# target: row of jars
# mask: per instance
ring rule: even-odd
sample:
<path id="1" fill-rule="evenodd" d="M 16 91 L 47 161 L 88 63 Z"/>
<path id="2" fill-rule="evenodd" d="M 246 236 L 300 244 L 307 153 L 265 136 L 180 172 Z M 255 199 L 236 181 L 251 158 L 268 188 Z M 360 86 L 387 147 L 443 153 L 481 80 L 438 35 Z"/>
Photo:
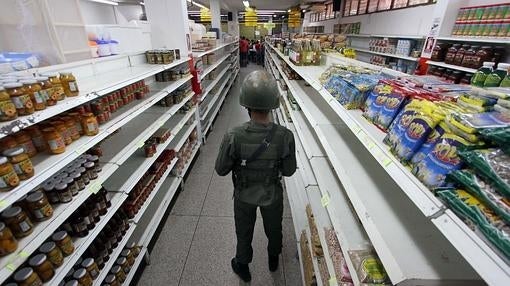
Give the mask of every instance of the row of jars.
<path id="1" fill-rule="evenodd" d="M 190 94 L 192 90 L 191 88 L 191 84 L 190 83 L 186 83 L 178 89 L 169 94 L 158 102 L 158 105 L 165 107 L 170 107 L 181 102 L 186 98 L 186 96 Z"/>
<path id="2" fill-rule="evenodd" d="M 455 70 L 448 69 L 440 67 L 434 67 L 430 66 L 428 70 L 428 74 L 437 76 L 438 77 L 449 83 L 460 84 L 470 85 L 473 74 Z"/>
<path id="3" fill-rule="evenodd" d="M 122 209 L 125 211 L 129 218 L 134 218 L 154 189 L 156 184 L 161 178 L 164 173 L 175 156 L 175 151 L 171 150 L 164 150 L 145 174 L 141 178 L 138 182 L 129 193 L 128 197 L 124 203 Z"/>
<path id="4" fill-rule="evenodd" d="M 1 215 L 2 221 L 0 227 L 0 256 L 5 256 L 17 250 L 18 244 L 17 240 L 25 237 L 29 235 L 33 232 L 34 222 L 41 222 L 49 219 L 53 216 L 54 210 L 53 206 L 60 203 L 67 203 L 88 185 L 91 180 L 97 178 L 97 172 L 101 170 L 97 156 L 85 154 L 81 156 L 63 170 L 46 181 L 38 188 L 22 197 L 11 206 L 4 210 Z M 81 206 L 85 208 L 91 203 L 97 204 L 98 199 L 94 195 Z M 105 190 L 101 194 L 105 197 Z"/>
<path id="5" fill-rule="evenodd" d="M 155 78 L 157 82 L 163 82 L 176 81 L 176 80 L 184 78 L 190 75 L 190 70 L 188 66 L 178 69 L 177 68 L 173 69 L 166 70 L 156 74 Z"/>
<path id="6" fill-rule="evenodd" d="M 173 175 L 178 176 L 182 175 L 184 168 L 189 162 L 192 159 L 191 156 L 196 145 L 198 140 L 198 136 L 196 128 L 190 135 L 186 142 L 177 153 L 176 155 L 179 159 L 173 171 Z"/>
<path id="7" fill-rule="evenodd" d="M 35 77 L 31 76 L 4 76 L 0 78 L 0 121 L 8 121 L 13 120 L 20 116 L 30 115 L 37 111 L 44 110 L 46 107 L 56 105 L 58 101 L 63 100 L 66 96 L 70 97 L 77 96 L 79 92 L 78 86 L 75 78 L 71 72 L 62 72 L 60 73 L 51 73 Z"/>
<path id="8" fill-rule="evenodd" d="M 497 63 L 504 58 L 505 51 L 505 47 L 478 46 L 474 45 L 460 44 L 438 43 L 434 48 L 431 57 L 432 60 L 441 62 L 443 61 L 447 64 L 456 65 L 476 69 L 480 68 L 483 64 L 483 62 L 495 62 Z"/>
<path id="9" fill-rule="evenodd" d="M 17 285 L 42 285 L 43 282 L 48 282 L 54 277 L 56 269 L 63 265 L 64 258 L 74 253 L 75 247 L 71 238 L 65 231 L 57 231 L 44 243 L 39 247 L 37 251 L 21 268 L 17 270 L 6 285 L 12 286 Z"/>
<path id="10" fill-rule="evenodd" d="M 165 49 L 159 49 L 155 50 L 149 50 L 145 52 L 147 63 L 152 64 L 169 64 L 173 62 L 175 60 L 179 60 L 180 58 L 180 50 L 178 49 L 173 50 Z"/>
<path id="11" fill-rule="evenodd" d="M 102 284 L 104 286 L 119 286 L 123 284 L 126 279 L 127 274 L 132 271 L 136 258 L 139 256 L 141 247 L 132 242 L 127 244 L 120 254 L 115 263 L 112 267 L 109 272 Z"/>
<path id="12" fill-rule="evenodd" d="M 148 157 L 152 157 L 157 151 L 157 146 L 160 144 L 164 143 L 169 138 L 171 134 L 171 130 L 167 128 L 162 127 L 157 130 L 146 142 L 145 140 L 144 146 L 145 156 Z"/>

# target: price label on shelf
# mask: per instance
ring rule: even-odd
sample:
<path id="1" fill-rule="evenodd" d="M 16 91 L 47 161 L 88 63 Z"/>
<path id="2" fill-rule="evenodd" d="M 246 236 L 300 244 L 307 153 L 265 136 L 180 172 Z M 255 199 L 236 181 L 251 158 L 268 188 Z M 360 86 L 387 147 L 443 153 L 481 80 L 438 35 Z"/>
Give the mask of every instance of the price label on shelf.
<path id="1" fill-rule="evenodd" d="M 7 269 L 12 272 L 14 272 L 16 270 L 16 266 L 12 263 L 8 263 L 6 266 L 6 270 Z"/>
<path id="2" fill-rule="evenodd" d="M 7 204 L 8 203 L 4 200 L 0 200 L 0 207 L 5 207 Z"/>
<path id="3" fill-rule="evenodd" d="M 338 286 L 338 282 L 335 276 L 332 276 L 329 280 L 329 286 Z"/>
<path id="4" fill-rule="evenodd" d="M 136 148 L 142 148 L 144 145 L 144 141 L 139 141 L 136 146 L 138 147 Z"/>
<path id="5" fill-rule="evenodd" d="M 102 187 L 100 183 L 98 182 L 94 183 L 92 186 L 91 184 L 90 191 L 91 193 L 96 194 L 101 188 Z"/>
<path id="6" fill-rule="evenodd" d="M 330 198 L 328 194 L 325 194 L 321 199 L 321 203 L 323 207 L 327 207 L 328 206 L 330 202 Z"/>
<path id="7" fill-rule="evenodd" d="M 29 257 L 29 253 L 23 250 L 24 251 L 22 251 L 17 255 L 22 258 L 26 258 Z"/>

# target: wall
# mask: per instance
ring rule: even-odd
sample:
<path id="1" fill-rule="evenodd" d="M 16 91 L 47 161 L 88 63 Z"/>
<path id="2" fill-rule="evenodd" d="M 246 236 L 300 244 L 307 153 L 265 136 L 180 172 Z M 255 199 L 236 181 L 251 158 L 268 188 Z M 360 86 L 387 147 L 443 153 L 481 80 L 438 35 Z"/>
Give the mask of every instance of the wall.
<path id="1" fill-rule="evenodd" d="M 113 24 L 117 24 L 116 16 L 115 15 L 114 6 L 110 5 L 93 2 L 89 1 L 81 0 L 80 3 L 81 12 L 83 17 L 84 22 L 86 25 L 109 24 L 109 25 Z"/>
<path id="2" fill-rule="evenodd" d="M 114 8 L 116 13 L 117 19 L 118 24 L 125 24 L 132 20 L 139 20 L 140 16 L 143 12 L 141 5 L 119 5 Z"/>

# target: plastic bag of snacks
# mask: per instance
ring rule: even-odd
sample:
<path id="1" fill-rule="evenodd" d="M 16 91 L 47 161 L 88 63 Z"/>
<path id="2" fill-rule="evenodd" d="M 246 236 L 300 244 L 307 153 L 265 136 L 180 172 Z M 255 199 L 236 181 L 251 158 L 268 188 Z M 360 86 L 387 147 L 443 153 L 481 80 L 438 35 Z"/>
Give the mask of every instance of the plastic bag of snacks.
<path id="1" fill-rule="evenodd" d="M 459 170 L 449 173 L 448 178 L 453 181 L 476 197 L 482 201 L 504 220 L 507 224 L 510 223 L 510 200 L 504 197 L 493 187 L 478 176 L 471 170 Z"/>
<path id="2" fill-rule="evenodd" d="M 334 230 L 331 228 L 327 228 L 325 231 L 326 241 L 328 246 L 328 250 L 333 263 L 334 268 L 335 272 L 335 277 L 336 275 L 338 281 L 347 282 L 352 282 L 352 278 L 347 267 L 347 265 L 342 253 L 341 247 L 338 240 Z"/>
<path id="3" fill-rule="evenodd" d="M 429 135 L 426 140 L 421 146 L 411 159 L 410 163 L 413 167 L 420 162 L 428 156 L 428 155 L 434 148 L 436 143 L 440 140 L 441 136 L 450 131 L 449 130 L 445 122 L 441 121 L 438 125 L 436 125 L 433 131 Z"/>
<path id="4" fill-rule="evenodd" d="M 507 198 L 510 198 L 510 155 L 506 154 L 500 149 L 476 149 L 478 150 L 464 151 L 460 151 L 459 154 L 463 161 L 483 177 L 492 182 L 492 184 L 498 191 L 500 193 Z"/>
<path id="5" fill-rule="evenodd" d="M 446 175 L 452 171 L 461 169 L 463 163 L 458 154 L 459 148 L 464 148 L 472 145 L 472 144 L 459 136 L 449 133 L 445 133 L 435 145 L 433 149 L 425 158 L 414 165 L 412 172 L 423 184 L 432 189 L 444 186 Z"/>
<path id="6" fill-rule="evenodd" d="M 436 194 L 449 205 L 452 210 L 463 219 L 467 221 L 468 225 L 476 227 L 497 249 L 501 251 L 504 256 L 510 259 L 510 227 L 486 205 L 477 199 L 476 197 L 465 191 L 460 189 L 442 189 L 436 191 Z"/>
<path id="7" fill-rule="evenodd" d="M 419 111 L 422 100 L 411 100 L 410 103 L 405 106 L 397 115 L 390 126 L 388 133 L 385 138 L 383 142 L 392 148 L 395 148 L 400 138 L 404 133 L 415 114 Z"/>
<path id="8" fill-rule="evenodd" d="M 357 275 L 361 283 L 381 283 L 385 284 L 390 282 L 389 278 L 382 264 L 374 251 L 370 250 L 359 250 L 355 251 L 348 251 L 352 262 L 356 268 Z"/>
<path id="9" fill-rule="evenodd" d="M 480 134 L 486 141 L 491 142 L 496 145 L 501 146 L 505 152 L 505 153 L 510 154 L 510 127 L 505 127 L 503 128 L 489 128 L 481 130 L 480 129 Z"/>
<path id="10" fill-rule="evenodd" d="M 379 75 L 359 74 L 355 74 L 351 72 L 344 72 L 344 73 L 332 75 L 324 86 L 345 108 L 350 109 L 360 108 L 362 104 L 366 100 L 367 92 L 373 88 L 382 77 Z"/>

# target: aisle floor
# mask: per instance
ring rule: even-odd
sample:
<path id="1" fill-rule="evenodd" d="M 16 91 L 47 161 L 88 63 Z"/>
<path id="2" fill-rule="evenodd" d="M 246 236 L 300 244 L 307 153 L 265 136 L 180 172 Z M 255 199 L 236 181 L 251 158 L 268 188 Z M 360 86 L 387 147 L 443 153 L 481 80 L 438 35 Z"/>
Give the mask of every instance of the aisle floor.
<path id="1" fill-rule="evenodd" d="M 288 199 L 285 199 L 283 225 L 283 250 L 278 271 L 274 273 L 269 272 L 267 264 L 267 239 L 263 230 L 260 212 L 257 220 L 253 242 L 254 258 L 250 266 L 253 278 L 250 284 L 244 283 L 231 271 L 230 260 L 235 254 L 235 233 L 232 194 L 233 189 L 230 175 L 221 178 L 214 172 L 214 162 L 224 133 L 230 128 L 248 120 L 247 112 L 238 104 L 240 83 L 248 73 L 262 67 L 252 64 L 240 70 L 239 77 L 233 85 L 208 138 L 206 144 L 201 147 L 201 151 L 168 218 L 150 255 L 150 261 L 138 282 L 138 286 L 159 285 L 177 286 L 218 285 L 290 285 L 294 286 L 301 285 L 301 276 L 299 262 L 297 256 L 297 244 Z"/>

